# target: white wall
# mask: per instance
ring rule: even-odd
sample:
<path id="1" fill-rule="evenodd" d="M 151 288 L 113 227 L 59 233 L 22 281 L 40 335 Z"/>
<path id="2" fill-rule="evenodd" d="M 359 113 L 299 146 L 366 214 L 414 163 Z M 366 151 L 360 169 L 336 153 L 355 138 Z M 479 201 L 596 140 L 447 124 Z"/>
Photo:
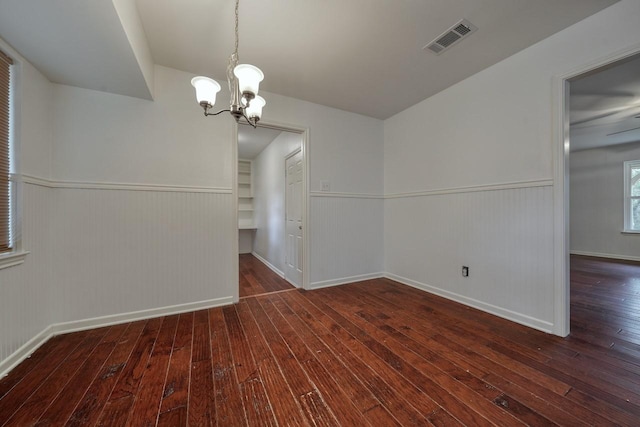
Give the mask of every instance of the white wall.
<path id="1" fill-rule="evenodd" d="M 49 304 L 55 294 L 51 286 L 52 259 L 51 212 L 51 198 L 49 189 L 36 185 L 25 183 L 22 187 L 22 209 L 24 213 L 22 224 L 23 246 L 31 252 L 23 264 L 0 270 L 0 373 L 24 355 L 17 350 L 45 329 L 53 321 L 53 312 Z M 52 85 L 30 64 L 0 39 L 0 48 L 16 60 L 17 94 L 19 101 L 17 108 L 18 172 L 48 177 L 50 173 L 50 164 L 52 145 L 51 131 L 52 125 Z"/>
<path id="2" fill-rule="evenodd" d="M 176 274 L 158 275 L 153 263 L 174 266 L 179 272 L 194 263 L 201 263 L 218 248 L 231 247 L 231 239 L 236 239 L 231 189 L 233 173 L 233 119 L 229 116 L 203 118 L 189 82 L 192 75 L 156 65 L 155 74 L 155 102 L 55 84 L 53 175 L 65 188 L 56 189 L 71 208 L 59 207 L 56 211 L 64 232 L 65 250 L 58 253 L 66 298 L 63 305 L 66 320 L 81 319 L 94 313 L 90 307 L 100 302 L 99 312 L 112 313 L 151 309 L 163 304 L 237 298 L 237 285 L 232 279 L 234 260 L 231 253 L 209 258 L 206 290 L 198 275 L 187 275 L 178 280 L 181 290 L 179 300 L 175 299 Z M 334 191 L 381 194 L 382 190 L 382 121 L 289 98 L 267 93 L 264 120 L 310 128 L 311 187 L 318 186 L 320 179 L 331 179 Z M 133 226 L 154 212 L 169 224 L 189 222 L 191 209 L 203 211 L 211 223 L 202 232 L 210 237 L 204 247 L 188 248 L 187 240 L 198 236 L 182 233 L 167 234 L 150 225 L 143 231 L 134 232 Z M 71 254 L 81 257 L 87 265 L 95 264 L 95 259 L 110 255 L 98 263 L 115 264 L 128 260 L 118 273 L 91 276 L 90 271 L 105 271 L 96 265 L 91 269 L 77 268 L 77 263 L 70 259 Z M 145 195 L 146 190 L 159 190 L 162 194 L 166 189 L 183 194 L 182 198 L 165 196 L 155 198 Z M 165 241 L 168 247 L 187 248 L 181 251 L 157 253 L 150 247 Z M 125 300 L 107 296 L 109 288 L 118 293 L 127 288 L 132 297 Z M 107 218 L 94 204 L 117 216 L 108 228 L 100 225 Z M 344 253 L 345 260 L 353 259 L 358 275 L 362 269 L 358 253 Z M 382 245 L 378 245 L 375 272 L 382 271 Z M 361 231 L 378 236 L 378 242 L 382 243 L 382 226 Z M 73 233 L 74 224 L 83 218 L 86 223 L 81 232 Z M 317 248 L 311 235 L 311 273 L 314 269 L 313 255 Z M 137 244 L 118 246 L 119 242 L 131 241 L 133 232 L 137 237 Z M 129 183 L 145 190 L 128 194 Z M 342 241 L 328 242 L 336 247 L 342 247 Z M 192 192 L 199 192 L 200 196 L 187 200 Z M 184 203 L 190 203 L 189 209 L 179 210 Z M 134 209 L 137 199 L 146 200 Z M 347 268 L 339 274 L 353 275 Z M 100 238 L 107 236 L 107 242 L 99 244 Z M 145 293 L 154 293 L 154 298 L 144 297 Z M 235 230 L 228 237 L 225 233 L 228 229 Z M 227 95 L 221 92 L 220 99 L 224 100 Z M 382 205 L 376 215 L 382 216 Z M 115 196 L 104 192 L 115 191 Z"/>
<path id="3" fill-rule="evenodd" d="M 260 93 L 267 101 L 263 117 L 263 121 L 288 124 L 309 128 L 310 186 L 310 284 L 311 288 L 381 275 L 383 270 L 383 203 L 382 199 L 384 175 L 383 164 L 383 121 L 270 93 Z M 331 192 L 321 192 L 321 180 L 330 181 Z"/>
<path id="4" fill-rule="evenodd" d="M 383 251 L 384 245 L 384 200 L 380 197 L 371 197 L 352 195 L 344 197 L 340 195 L 316 193 L 311 199 L 311 264 L 310 268 L 311 288 L 317 288 L 383 276 L 384 255 Z"/>
<path id="5" fill-rule="evenodd" d="M 232 136 L 232 118 L 223 116 L 218 122 L 203 117 L 192 92 L 189 74 L 163 67 L 155 67 L 155 102 L 61 85 L 54 85 L 54 149 L 52 165 L 54 179 L 66 188 L 55 188 L 55 216 L 57 245 L 54 271 L 60 296 L 56 305 L 57 321 L 69 321 L 206 301 L 230 302 L 237 297 L 237 284 L 233 283 L 232 255 L 227 249 L 236 237 L 233 213 L 235 201 L 231 192 Z"/>
<path id="6" fill-rule="evenodd" d="M 253 230 L 243 229 L 239 230 L 238 241 L 238 250 L 239 254 L 249 254 L 253 252 L 253 243 L 255 231 Z"/>
<path id="7" fill-rule="evenodd" d="M 231 213 L 236 202 L 230 193 L 216 193 L 75 189 L 55 189 L 56 246 L 54 272 L 58 297 L 55 301 L 56 320 L 65 322 L 180 305 L 207 302 L 211 305 L 230 304 L 237 293 L 238 286 L 233 280 L 230 244 L 237 236 Z"/>
<path id="8" fill-rule="evenodd" d="M 237 300 L 238 285 L 234 280 L 232 245 L 237 236 L 234 214 L 237 202 L 232 193 L 234 153 L 233 138 L 234 125 L 231 116 L 204 118 L 190 86 L 191 74 L 158 66 L 154 69 L 155 102 L 50 83 L 27 63 L 23 82 L 22 171 L 28 175 L 29 184 L 25 184 L 24 247 L 31 252 L 24 265 L 0 271 L 0 373 L 21 356 L 15 350 L 39 334 L 142 316 L 161 314 L 163 310 L 185 310 Z M 333 189 L 357 198 L 360 193 L 382 194 L 382 121 L 276 95 L 264 94 L 269 104 L 265 109 L 264 120 L 310 128 L 311 186 L 318 188 L 320 179 L 331 179 Z M 344 236 L 334 230 L 314 228 L 311 234 L 311 279 L 317 271 L 329 271 L 330 278 L 340 280 L 360 273 L 365 265 L 367 273 L 382 271 L 382 221 L 357 229 L 373 237 L 378 244 L 375 256 L 344 250 Z M 312 257 L 324 248 L 334 246 L 348 267 L 334 270 Z M 369 205 L 356 206 L 351 217 L 366 216 Z M 382 217 L 382 203 L 373 216 Z M 311 218 L 323 205 L 312 207 Z M 350 205 L 348 198 L 340 198 L 341 204 Z M 363 263 L 363 255 L 373 259 Z"/>
<path id="9" fill-rule="evenodd" d="M 328 180 L 331 184 L 331 191 L 341 193 L 364 193 L 381 195 L 383 187 L 383 121 L 271 93 L 260 93 L 267 101 L 263 116 L 264 121 L 288 124 L 310 128 L 310 190 L 313 192 L 321 190 L 320 180 Z"/>
<path id="10" fill-rule="evenodd" d="M 550 331 L 555 328 L 553 266 L 553 156 L 554 150 L 552 82 L 554 78 L 580 69 L 623 48 L 628 48 L 640 42 L 640 2 L 631 0 L 622 1 L 487 69 L 385 121 L 385 194 L 396 198 L 385 199 L 385 271 L 406 281 L 526 324 Z M 471 276 L 462 282 L 460 271 L 462 265 L 471 266 Z M 410 201 L 407 192 L 417 192 Z M 448 259 L 444 265 L 436 261 Z"/>
<path id="11" fill-rule="evenodd" d="M 155 78 L 155 102 L 141 99 L 61 85 L 54 85 L 54 127 L 55 143 L 52 166 L 55 178 L 62 181 L 126 183 L 230 189 L 232 181 L 232 147 L 231 143 L 233 120 L 230 116 L 204 119 L 189 80 L 190 74 L 156 65 Z M 227 96 L 222 92 L 219 97 L 223 99 Z"/>
<path id="12" fill-rule="evenodd" d="M 267 261 L 280 272 L 284 272 L 285 252 L 285 177 L 284 173 L 286 156 L 302 146 L 302 135 L 289 132 L 282 132 L 254 159 L 252 175 L 254 184 L 254 218 L 257 229 L 255 233 L 254 244 L 254 252 Z"/>
<path id="13" fill-rule="evenodd" d="M 181 186 L 188 187 L 185 191 L 229 192 L 232 184 L 232 117 L 203 118 L 189 82 L 192 75 L 156 65 L 155 102 L 142 100 L 60 85 L 55 85 L 54 148 L 52 165 L 54 176 L 68 187 L 94 191 L 105 183 L 113 190 L 121 184 L 132 184 L 168 186 L 179 190 Z M 319 188 L 320 179 L 331 180 L 333 191 L 357 194 L 381 194 L 383 181 L 382 158 L 382 121 L 265 92 L 267 103 L 263 120 L 310 128 L 310 181 L 312 189 Z M 364 264 L 369 273 L 382 271 L 382 224 L 363 222 L 356 229 L 375 237 L 379 254 L 371 260 L 358 251 L 346 251 L 342 235 L 326 230 L 311 231 L 311 281 L 346 278 L 362 274 Z M 223 257 L 217 260 L 220 269 L 210 289 L 207 299 L 225 298 L 237 295 L 237 286 L 229 279 L 232 275 L 232 263 Z M 314 260 L 314 254 L 324 250 L 316 245 L 321 242 L 333 246 L 347 265 L 353 265 L 352 269 L 333 270 Z M 69 263 L 64 269 L 68 272 L 67 283 L 77 283 L 78 294 L 99 295 L 103 292 L 86 290 L 86 277 Z M 108 312 L 118 313 L 137 307 L 142 310 L 153 307 L 154 303 L 141 297 L 139 302 L 128 300 L 126 308 L 117 305 L 104 309 Z M 131 270 L 132 287 L 153 286 L 154 293 L 171 293 L 172 283 L 146 285 L 132 279 L 141 276 L 137 270 Z M 71 237 L 68 247 L 94 247 L 92 232 Z M 230 209 L 209 212 L 212 224 L 226 224 L 232 214 Z M 181 296 L 196 301 L 203 297 L 196 290 L 200 284 L 186 282 Z M 111 234 L 125 239 L 129 232 L 128 217 L 123 215 L 120 224 L 115 224 Z M 352 218 L 334 218 L 352 223 L 368 215 L 369 206 L 361 204 L 353 210 Z M 89 286 L 97 289 L 112 286 L 106 279 Z M 328 241 L 314 233 L 337 236 L 338 240 Z M 329 275 L 313 276 L 317 271 L 333 271 Z M 382 204 L 373 216 L 382 218 Z M 130 256 L 137 260 L 136 250 L 130 249 Z M 313 223 L 316 208 L 312 207 L 310 214 Z M 154 235 L 148 234 L 142 241 L 151 241 Z M 83 299 L 66 304 L 86 304 Z M 169 221 L 179 221 L 182 217 L 178 214 Z M 175 259 L 191 256 L 188 251 Z M 228 96 L 222 92 L 219 99 L 224 100 Z M 178 207 L 167 207 L 173 213 Z M 70 296 L 75 293 L 72 287 L 68 292 Z M 348 203 L 347 199 L 340 199 L 339 203 Z M 131 269 L 141 268 L 133 263 Z M 192 288 L 196 294 L 190 297 Z"/>
<path id="14" fill-rule="evenodd" d="M 588 255 L 635 259 L 640 261 L 640 235 L 620 233 L 624 229 L 623 161 L 640 159 L 640 142 L 627 144 L 574 152 L 570 156 L 570 247 L 572 252 Z"/>
<path id="15" fill-rule="evenodd" d="M 231 302 L 238 293 L 232 269 L 234 255 L 228 251 L 237 234 L 233 216 L 236 204 L 232 192 L 232 119 L 206 120 L 194 100 L 187 73 L 156 67 L 157 101 L 153 102 L 50 83 L 25 62 L 23 81 L 21 142 L 22 172 L 26 174 L 24 188 L 24 248 L 31 252 L 23 265 L 0 271 L 0 373 L 25 354 L 17 349 L 35 337 L 44 338 L 53 330 L 48 326 L 65 322 L 74 322 L 69 327 L 79 327 L 127 318 L 118 316 L 129 312 L 145 316 L 161 313 L 157 309 L 182 310 Z"/>

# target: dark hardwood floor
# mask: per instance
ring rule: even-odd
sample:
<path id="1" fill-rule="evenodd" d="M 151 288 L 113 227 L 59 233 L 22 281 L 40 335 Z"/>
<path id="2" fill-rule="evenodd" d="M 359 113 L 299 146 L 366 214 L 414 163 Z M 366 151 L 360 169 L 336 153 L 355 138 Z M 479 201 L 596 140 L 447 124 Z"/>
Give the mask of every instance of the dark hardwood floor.
<path id="1" fill-rule="evenodd" d="M 292 290 L 241 299 L 240 304 L 59 336 L 51 339 L 0 382 L 0 425 L 16 426 L 35 425 L 137 425 L 154 426 L 212 425 L 288 426 L 303 425 L 380 426 L 403 425 L 535 426 L 640 425 L 640 348 L 638 344 L 638 267 L 618 264 L 604 268 L 598 260 L 573 258 L 573 335 L 563 340 L 381 278 L 317 291 Z"/>
<path id="2" fill-rule="evenodd" d="M 571 256 L 571 320 L 572 336 L 604 348 L 611 348 L 616 353 L 626 353 L 640 360 L 639 343 L 640 345 L 640 263 L 582 256 Z"/>
<path id="3" fill-rule="evenodd" d="M 276 274 L 254 256 L 251 254 L 239 254 L 239 294 L 240 298 L 274 292 L 293 289 L 295 288 L 287 281 Z"/>

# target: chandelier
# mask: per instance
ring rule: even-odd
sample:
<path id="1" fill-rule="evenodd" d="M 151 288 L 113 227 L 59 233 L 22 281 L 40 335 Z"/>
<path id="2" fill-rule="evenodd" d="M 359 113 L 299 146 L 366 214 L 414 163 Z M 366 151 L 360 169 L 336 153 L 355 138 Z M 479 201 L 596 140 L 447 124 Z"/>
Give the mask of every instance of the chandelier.
<path id="1" fill-rule="evenodd" d="M 228 59 L 227 74 L 227 80 L 231 96 L 230 107 L 214 113 L 210 112 L 216 100 L 216 95 L 221 89 L 220 83 L 210 78 L 202 76 L 194 77 L 191 82 L 195 89 L 197 102 L 204 110 L 204 116 L 214 116 L 226 112 L 230 112 L 237 122 L 242 118 L 255 128 L 262 115 L 262 109 L 266 103 L 262 97 L 258 96 L 259 84 L 264 79 L 264 75 L 260 69 L 250 64 L 238 64 L 238 49 L 239 41 L 238 30 L 239 0 L 235 2 L 235 49 Z"/>

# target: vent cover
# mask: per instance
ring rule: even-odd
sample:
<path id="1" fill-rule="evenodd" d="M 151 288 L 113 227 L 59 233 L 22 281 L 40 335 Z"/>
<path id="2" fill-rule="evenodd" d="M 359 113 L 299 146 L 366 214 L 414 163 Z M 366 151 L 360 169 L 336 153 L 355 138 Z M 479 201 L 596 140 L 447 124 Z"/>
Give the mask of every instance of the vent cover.
<path id="1" fill-rule="evenodd" d="M 477 30 L 475 26 L 465 19 L 463 19 L 454 25 L 427 45 L 423 47 L 423 50 L 429 50 L 437 54 L 439 54 L 446 50 Z"/>

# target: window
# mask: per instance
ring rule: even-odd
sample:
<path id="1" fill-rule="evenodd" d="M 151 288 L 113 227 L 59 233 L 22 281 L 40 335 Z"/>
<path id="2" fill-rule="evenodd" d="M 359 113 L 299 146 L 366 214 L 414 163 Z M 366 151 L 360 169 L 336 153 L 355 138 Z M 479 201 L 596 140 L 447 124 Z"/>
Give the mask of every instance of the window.
<path id="1" fill-rule="evenodd" d="M 11 193 L 12 187 L 10 177 L 11 158 L 10 154 L 11 148 L 11 81 L 12 59 L 0 51 L 0 254 L 10 252 L 14 249 L 12 242 L 11 211 Z"/>
<path id="2" fill-rule="evenodd" d="M 15 179 L 14 149 L 17 142 L 14 127 L 17 118 L 14 114 L 15 110 L 16 66 L 12 59 L 0 50 L 0 269 L 15 266 L 23 263 L 28 252 L 22 250 L 19 230 L 18 201 L 19 195 L 18 184 Z"/>
<path id="3" fill-rule="evenodd" d="M 640 233 L 640 160 L 624 161 L 624 231 L 631 232 L 636 232 Z"/>

